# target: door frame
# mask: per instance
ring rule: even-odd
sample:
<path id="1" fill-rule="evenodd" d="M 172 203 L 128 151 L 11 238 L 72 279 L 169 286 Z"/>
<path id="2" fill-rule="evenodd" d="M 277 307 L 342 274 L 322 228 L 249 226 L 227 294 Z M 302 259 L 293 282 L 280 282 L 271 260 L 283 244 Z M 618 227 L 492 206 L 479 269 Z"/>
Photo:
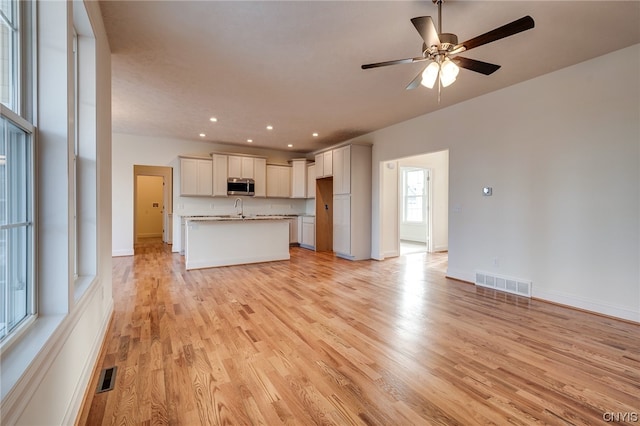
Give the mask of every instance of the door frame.
<path id="1" fill-rule="evenodd" d="M 136 221 L 138 205 L 137 204 L 137 176 L 159 176 L 163 178 L 163 235 L 162 239 L 164 243 L 172 244 L 172 228 L 173 206 L 172 198 L 173 192 L 173 168 L 168 166 L 158 166 L 134 165 L 133 176 L 133 195 L 134 199 L 133 206 L 133 238 L 134 244 L 138 242 L 137 237 Z"/>

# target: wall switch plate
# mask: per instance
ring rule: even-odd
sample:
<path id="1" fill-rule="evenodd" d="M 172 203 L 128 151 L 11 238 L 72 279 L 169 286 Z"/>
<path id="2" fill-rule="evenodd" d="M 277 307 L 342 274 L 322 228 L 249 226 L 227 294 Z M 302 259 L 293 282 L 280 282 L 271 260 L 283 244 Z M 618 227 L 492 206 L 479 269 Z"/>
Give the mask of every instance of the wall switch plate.
<path id="1" fill-rule="evenodd" d="M 486 196 L 491 196 L 492 194 L 492 187 L 484 187 L 483 190 L 483 195 Z"/>

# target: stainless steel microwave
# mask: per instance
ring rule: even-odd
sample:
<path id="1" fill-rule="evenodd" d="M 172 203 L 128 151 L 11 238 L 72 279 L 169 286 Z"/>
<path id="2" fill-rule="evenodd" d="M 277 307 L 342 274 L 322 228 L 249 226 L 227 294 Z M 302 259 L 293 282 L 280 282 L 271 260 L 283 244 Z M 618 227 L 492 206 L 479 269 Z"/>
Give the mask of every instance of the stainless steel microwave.
<path id="1" fill-rule="evenodd" d="M 254 179 L 246 178 L 228 178 L 227 185 L 227 195 L 242 195 L 251 196 L 255 195 L 255 183 Z"/>

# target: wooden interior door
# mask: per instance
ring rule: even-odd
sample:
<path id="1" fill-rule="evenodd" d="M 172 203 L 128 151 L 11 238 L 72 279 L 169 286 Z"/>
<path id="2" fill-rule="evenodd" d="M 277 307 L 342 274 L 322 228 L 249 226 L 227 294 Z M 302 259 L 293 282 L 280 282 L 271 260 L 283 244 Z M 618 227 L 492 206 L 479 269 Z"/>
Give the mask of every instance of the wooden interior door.
<path id="1" fill-rule="evenodd" d="M 316 183 L 316 243 L 315 247 L 316 251 L 333 251 L 333 177 L 327 177 L 329 178 L 317 179 Z"/>

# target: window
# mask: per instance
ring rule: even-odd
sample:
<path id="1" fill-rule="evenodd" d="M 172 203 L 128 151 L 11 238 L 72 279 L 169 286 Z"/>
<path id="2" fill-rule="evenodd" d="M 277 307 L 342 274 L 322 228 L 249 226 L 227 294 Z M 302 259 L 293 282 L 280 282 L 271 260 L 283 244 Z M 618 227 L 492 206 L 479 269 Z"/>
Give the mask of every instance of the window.
<path id="1" fill-rule="evenodd" d="M 427 169 L 402 167 L 402 189 L 403 199 L 402 220 L 406 223 L 424 223 L 426 219 L 426 193 L 428 176 Z"/>
<path id="2" fill-rule="evenodd" d="M 32 92 L 30 87 L 32 79 L 27 77 L 30 64 L 29 56 L 31 36 L 29 32 L 30 24 L 30 3 L 13 0 L 0 0 L 0 166 L 0 341 L 4 340 L 25 320 L 35 314 L 34 257 L 33 203 L 34 197 L 34 158 L 33 125 L 27 120 L 32 116 L 25 106 L 32 104 L 28 98 Z"/>
<path id="3" fill-rule="evenodd" d="M 19 47 L 18 40 L 18 3 L 10 0 L 0 0 L 0 102 L 11 110 L 18 111 L 18 105 L 17 98 L 18 56 Z"/>
<path id="4" fill-rule="evenodd" d="M 3 116 L 0 123 L 0 132 L 2 136 L 0 146 L 0 340 L 13 330 L 21 321 L 34 312 L 32 304 L 33 296 L 33 229 L 32 216 L 33 194 L 32 139 L 30 134 Z"/>
<path id="5" fill-rule="evenodd" d="M 69 153 L 72 160 L 71 181 L 71 219 L 70 230 L 73 236 L 72 250 L 70 254 L 75 285 L 74 297 L 77 302 L 95 278 L 97 273 L 97 170 L 95 166 L 97 157 L 96 128 L 96 48 L 95 39 L 84 3 L 80 1 L 74 1 L 73 6 L 73 118 L 74 124 L 69 135 Z"/>

